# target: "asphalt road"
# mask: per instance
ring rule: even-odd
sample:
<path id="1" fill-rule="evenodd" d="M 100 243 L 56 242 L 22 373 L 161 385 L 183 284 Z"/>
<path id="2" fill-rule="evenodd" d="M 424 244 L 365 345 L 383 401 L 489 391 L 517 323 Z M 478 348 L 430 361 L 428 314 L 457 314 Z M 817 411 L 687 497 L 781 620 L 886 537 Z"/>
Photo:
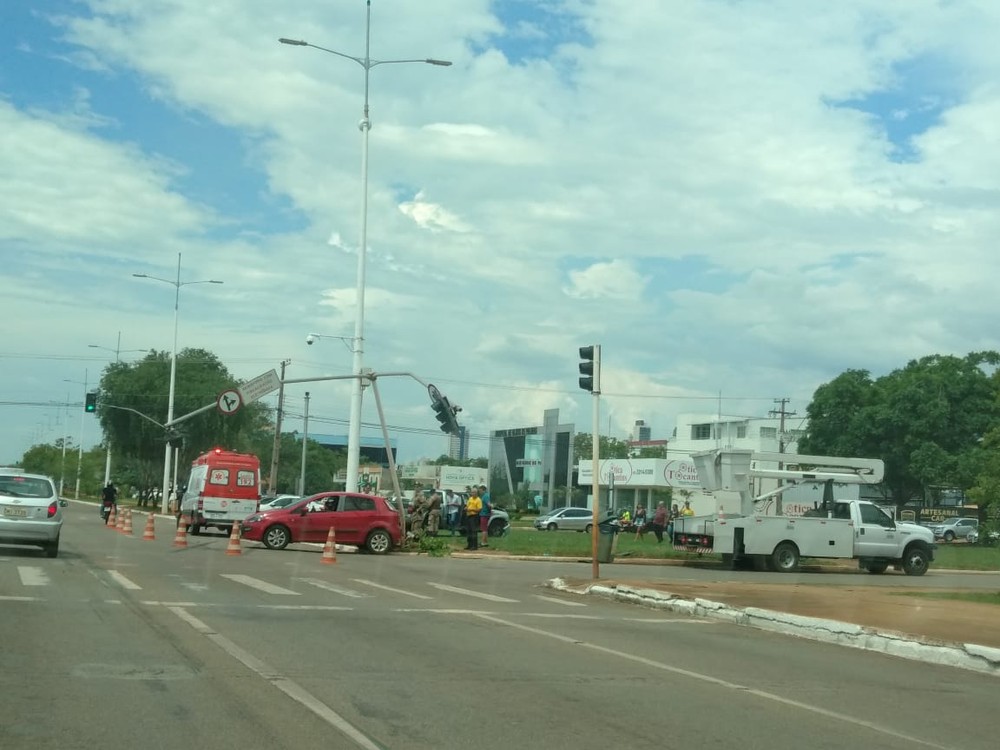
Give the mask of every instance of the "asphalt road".
<path id="1" fill-rule="evenodd" d="M 1000 691 L 996 678 L 604 601 L 555 594 L 539 584 L 569 569 L 580 576 L 580 565 L 340 554 L 337 565 L 322 565 L 319 550 L 302 548 L 276 552 L 246 545 L 241 556 L 227 556 L 224 536 L 190 538 L 186 551 L 172 548 L 173 522 L 160 518 L 155 542 L 141 541 L 141 521 L 130 539 L 104 527 L 92 507 L 70 505 L 59 559 L 50 560 L 34 550 L 0 546 L 0 745 L 4 750 L 107 747 L 204 748 L 471 748 L 742 748 L 956 748 L 976 750 L 996 747 L 996 730 L 989 727 Z"/>

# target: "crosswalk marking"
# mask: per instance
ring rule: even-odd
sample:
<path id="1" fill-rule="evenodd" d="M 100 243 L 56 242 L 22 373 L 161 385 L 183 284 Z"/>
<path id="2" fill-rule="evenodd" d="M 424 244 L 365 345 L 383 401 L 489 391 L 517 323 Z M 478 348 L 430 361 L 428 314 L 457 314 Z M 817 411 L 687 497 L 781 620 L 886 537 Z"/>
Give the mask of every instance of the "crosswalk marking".
<path id="1" fill-rule="evenodd" d="M 25 596 L 6 596 L 0 595 L 0 601 L 18 601 L 23 602 L 36 601 L 40 601 L 37 597 Z"/>
<path id="2" fill-rule="evenodd" d="M 221 574 L 221 577 L 228 579 L 234 582 L 243 584 L 269 594 L 291 596 L 300 596 L 298 592 L 272 584 L 250 576 L 237 574 Z"/>
<path id="3" fill-rule="evenodd" d="M 18 566 L 18 572 L 22 585 L 27 586 L 44 586 L 49 584 L 50 580 L 45 572 L 42 568 L 30 566 Z"/>
<path id="4" fill-rule="evenodd" d="M 119 585 L 128 590 L 141 590 L 142 587 L 135 583 L 119 572 L 115 570 L 109 570 L 108 575 L 119 584 Z"/>
<path id="5" fill-rule="evenodd" d="M 456 587 L 445 584 L 433 583 L 427 584 L 440 590 L 469 596 L 495 602 L 508 603 L 518 603 L 518 600 L 502 597 L 496 595 L 478 592 L 473 590 Z"/>
<path id="6" fill-rule="evenodd" d="M 328 591 L 352 598 L 368 598 L 372 596 L 371 594 L 362 593 L 327 582 L 320 579 L 308 578 L 295 578 L 297 580 L 319 588 Z"/>
<path id="7" fill-rule="evenodd" d="M 549 602 L 571 607 L 586 607 L 584 603 L 565 600 L 559 598 L 536 594 L 534 596 L 539 599 Z"/>
<path id="8" fill-rule="evenodd" d="M 388 591 L 408 596 L 419 599 L 430 600 L 434 597 L 427 596 L 413 592 L 395 588 L 376 583 L 365 579 L 359 579 L 355 578 L 354 581 L 361 584 Z"/>

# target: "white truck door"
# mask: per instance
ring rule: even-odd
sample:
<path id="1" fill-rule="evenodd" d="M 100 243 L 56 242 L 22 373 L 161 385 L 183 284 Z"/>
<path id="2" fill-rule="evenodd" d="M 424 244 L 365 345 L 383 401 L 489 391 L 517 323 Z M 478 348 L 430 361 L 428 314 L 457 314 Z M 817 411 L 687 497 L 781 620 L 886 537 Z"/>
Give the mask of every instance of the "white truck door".
<path id="1" fill-rule="evenodd" d="M 898 533 L 893 520 L 885 513 L 875 505 L 868 503 L 851 504 L 857 509 L 858 516 L 855 520 L 856 527 L 855 536 L 855 555 L 859 557 L 879 557 L 893 559 L 899 558 L 898 541 Z"/>

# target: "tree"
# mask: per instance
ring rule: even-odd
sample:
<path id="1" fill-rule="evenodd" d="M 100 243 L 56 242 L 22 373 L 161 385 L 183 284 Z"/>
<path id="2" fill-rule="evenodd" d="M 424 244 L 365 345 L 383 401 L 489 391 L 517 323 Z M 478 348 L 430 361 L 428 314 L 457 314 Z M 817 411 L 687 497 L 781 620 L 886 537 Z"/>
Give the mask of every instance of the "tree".
<path id="1" fill-rule="evenodd" d="M 611 437 L 599 436 L 599 450 L 601 458 L 628 458 L 630 449 L 627 442 Z M 592 460 L 592 433 L 576 433 L 574 437 L 573 446 L 574 463 Z"/>
<path id="2" fill-rule="evenodd" d="M 882 458 L 886 466 L 885 483 L 898 505 L 925 496 L 942 486 L 968 489 L 980 473 L 985 456 L 979 441 L 1000 423 L 999 382 L 994 369 L 1000 362 L 997 352 L 975 352 L 962 357 L 934 355 L 915 360 L 873 382 L 866 371 L 850 370 L 817 389 L 807 411 L 808 429 L 799 446 L 801 453 Z"/>

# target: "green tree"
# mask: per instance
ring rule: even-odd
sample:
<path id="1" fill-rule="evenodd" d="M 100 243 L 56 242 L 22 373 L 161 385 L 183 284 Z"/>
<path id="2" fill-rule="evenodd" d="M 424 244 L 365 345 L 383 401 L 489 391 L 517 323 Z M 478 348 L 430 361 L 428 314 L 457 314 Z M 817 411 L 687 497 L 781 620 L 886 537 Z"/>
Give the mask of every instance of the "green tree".
<path id="1" fill-rule="evenodd" d="M 599 452 L 601 458 L 628 458 L 630 454 L 628 443 L 613 437 L 599 436 Z M 573 446 L 574 463 L 584 460 L 588 461 L 592 460 L 592 433 L 576 433 L 574 437 Z"/>
<path id="2" fill-rule="evenodd" d="M 808 429 L 798 448 L 803 453 L 882 458 L 886 466 L 885 484 L 898 504 L 926 496 L 939 486 L 969 488 L 981 472 L 985 457 L 979 441 L 1000 423 L 997 376 L 994 371 L 1000 360 L 997 352 L 975 352 L 962 357 L 934 355 L 915 360 L 873 382 L 866 371 L 850 370 L 817 389 L 807 411 Z"/>
<path id="3" fill-rule="evenodd" d="M 81 456 L 78 448 L 67 441 L 65 459 L 62 450 L 63 441 L 60 437 L 52 444 L 37 444 L 29 448 L 22 457 L 20 464 L 25 472 L 45 475 L 51 477 L 58 487 L 62 479 L 64 496 L 75 494 L 77 472 L 79 467 L 81 496 L 94 496 L 98 494 L 103 483 L 105 463 L 105 452 L 102 447 L 96 446 L 83 452 Z"/>

